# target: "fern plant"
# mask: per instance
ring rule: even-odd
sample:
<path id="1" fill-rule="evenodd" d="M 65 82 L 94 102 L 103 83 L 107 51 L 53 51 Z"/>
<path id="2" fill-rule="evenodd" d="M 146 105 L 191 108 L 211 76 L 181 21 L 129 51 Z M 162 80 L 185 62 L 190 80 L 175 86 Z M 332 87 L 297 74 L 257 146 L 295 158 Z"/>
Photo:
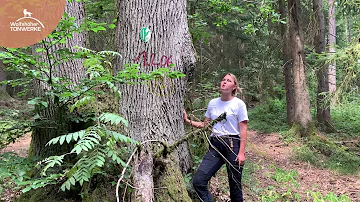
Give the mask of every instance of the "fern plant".
<path id="1" fill-rule="evenodd" d="M 94 175 L 103 173 L 105 164 L 111 164 L 124 167 L 127 166 L 120 156 L 124 155 L 119 153 L 118 143 L 138 145 L 138 142 L 122 134 L 108 129 L 107 124 L 116 125 L 122 124 L 126 126 L 128 124 L 126 120 L 118 115 L 111 113 L 104 113 L 99 116 L 99 123 L 84 130 L 56 137 L 50 140 L 46 145 L 61 144 L 59 145 L 67 144 L 71 142 L 76 142 L 74 148 L 68 153 L 57 156 L 51 156 L 39 162 L 38 165 L 42 166 L 41 177 L 42 178 L 22 183 L 28 185 L 23 191 L 24 192 L 51 184 L 56 184 L 60 178 L 62 182 L 61 189 L 63 191 L 70 190 L 71 186 L 75 186 L 78 182 L 82 187 L 85 181 L 89 183 Z M 57 174 L 51 173 L 50 169 L 56 166 L 63 166 L 65 156 L 74 154 L 77 155 L 78 159 L 74 165 L 69 169 Z"/>
<path id="2" fill-rule="evenodd" d="M 92 177 L 96 174 L 101 174 L 101 173 L 106 162 L 124 167 L 125 165 L 118 152 L 117 143 L 119 142 L 123 143 L 138 144 L 138 142 L 124 135 L 108 129 L 106 123 L 114 124 L 116 125 L 123 124 L 127 126 L 127 121 L 118 115 L 111 113 L 104 113 L 99 116 L 100 125 L 97 124 L 88 128 L 87 129 L 54 138 L 47 143 L 47 145 L 69 143 L 74 140 L 76 143 L 73 149 L 69 153 L 59 156 L 53 156 L 45 159 L 40 163 L 45 165 L 42 170 L 41 174 L 46 177 L 48 169 L 53 167 L 56 165 L 63 165 L 63 160 L 66 155 L 75 154 L 79 156 L 79 160 L 67 171 L 63 173 L 67 180 L 60 186 L 62 191 L 68 190 L 78 182 L 82 186 L 84 182 L 89 182 Z"/>

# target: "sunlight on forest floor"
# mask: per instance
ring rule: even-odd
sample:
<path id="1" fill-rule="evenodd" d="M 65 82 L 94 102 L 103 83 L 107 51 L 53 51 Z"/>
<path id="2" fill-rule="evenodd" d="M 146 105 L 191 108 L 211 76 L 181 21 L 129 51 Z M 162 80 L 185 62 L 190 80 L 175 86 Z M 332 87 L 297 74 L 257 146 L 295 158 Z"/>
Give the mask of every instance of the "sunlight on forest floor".
<path id="1" fill-rule="evenodd" d="M 31 133 L 27 133 L 25 136 L 20 138 L 16 140 L 16 142 L 7 146 L 7 147 L 0 151 L 0 154 L 7 152 L 12 152 L 16 153 L 20 156 L 22 157 L 26 157 L 28 153 L 28 148 L 30 144 L 31 140 Z"/>

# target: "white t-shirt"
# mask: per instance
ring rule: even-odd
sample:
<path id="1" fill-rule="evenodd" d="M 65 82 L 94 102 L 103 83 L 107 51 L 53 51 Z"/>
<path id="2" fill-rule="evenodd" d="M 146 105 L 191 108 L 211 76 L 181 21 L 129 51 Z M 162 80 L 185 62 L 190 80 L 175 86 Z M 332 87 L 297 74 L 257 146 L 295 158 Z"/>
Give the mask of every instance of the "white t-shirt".
<path id="1" fill-rule="evenodd" d="M 240 131 L 238 125 L 238 123 L 246 120 L 247 121 L 249 120 L 245 103 L 240 99 L 236 97 L 228 101 L 222 101 L 221 98 L 217 98 L 213 99 L 209 102 L 207 110 L 205 116 L 213 120 L 220 116 L 222 113 L 226 112 L 226 119 L 219 122 L 213 126 L 211 135 L 219 135 L 217 136 L 226 135 L 239 135 Z"/>

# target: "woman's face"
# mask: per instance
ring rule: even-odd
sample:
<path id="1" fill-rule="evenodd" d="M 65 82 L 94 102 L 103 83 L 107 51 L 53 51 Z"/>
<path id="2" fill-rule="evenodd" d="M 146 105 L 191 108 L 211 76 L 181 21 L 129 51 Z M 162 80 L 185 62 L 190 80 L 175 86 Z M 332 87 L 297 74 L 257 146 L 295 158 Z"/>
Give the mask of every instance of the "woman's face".
<path id="1" fill-rule="evenodd" d="M 226 75 L 222 80 L 220 84 L 220 93 L 226 92 L 230 92 L 231 93 L 235 88 L 236 90 L 236 85 L 232 76 L 228 75 Z"/>

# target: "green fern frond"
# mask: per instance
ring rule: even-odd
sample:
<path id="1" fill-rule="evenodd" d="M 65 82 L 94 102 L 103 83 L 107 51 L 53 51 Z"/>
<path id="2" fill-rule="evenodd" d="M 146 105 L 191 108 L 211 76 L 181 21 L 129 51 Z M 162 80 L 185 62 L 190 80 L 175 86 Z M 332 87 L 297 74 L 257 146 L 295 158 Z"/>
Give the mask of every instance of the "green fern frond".
<path id="1" fill-rule="evenodd" d="M 84 149 L 84 151 L 88 151 L 92 149 L 97 145 L 99 145 L 101 140 L 101 136 L 97 133 L 97 128 L 95 127 L 90 127 L 90 128 L 86 130 L 85 134 L 80 138 L 78 142 L 75 146 L 71 151 L 71 153 L 73 153 L 80 154 Z"/>
<path id="2" fill-rule="evenodd" d="M 116 140 L 124 143 L 128 143 L 137 144 L 135 145 L 139 144 L 139 142 L 131 138 L 121 134 L 114 131 L 107 130 L 107 132 L 106 130 L 107 135 L 111 136 Z"/>
<path id="3" fill-rule="evenodd" d="M 70 112 L 74 112 L 72 111 L 76 108 L 81 108 L 79 107 L 84 106 L 95 100 L 95 97 L 93 96 L 86 96 L 82 98 L 81 99 L 76 101 L 75 104 L 72 105 L 70 109 Z"/>
<path id="4" fill-rule="evenodd" d="M 80 130 L 82 131 L 79 131 L 56 137 L 50 140 L 46 145 L 47 146 L 48 146 L 59 143 L 61 145 L 63 144 L 66 139 L 67 144 L 68 142 L 69 144 L 72 140 L 77 141 L 80 137 L 80 139 L 84 136 L 85 132 L 85 130 Z"/>
<path id="5" fill-rule="evenodd" d="M 127 128 L 128 126 L 128 121 L 126 120 L 122 117 L 116 114 L 110 113 L 105 113 L 101 114 L 99 118 L 102 122 L 106 123 L 110 122 L 113 125 L 118 125 L 121 121 Z"/>
<path id="6" fill-rule="evenodd" d="M 64 162 L 63 161 L 65 155 L 60 155 L 62 156 L 51 156 L 41 161 L 40 164 L 44 163 L 45 164 L 47 165 L 42 169 L 41 174 L 42 176 L 46 176 L 46 171 L 50 168 L 54 167 L 56 165 L 62 166 L 60 165 Z"/>
<path id="7" fill-rule="evenodd" d="M 68 178 L 61 186 L 61 191 L 70 190 L 70 186 L 74 186 L 78 181 L 81 186 L 82 186 L 84 182 L 89 182 L 90 178 L 95 174 L 101 171 L 101 168 L 105 165 L 106 159 L 106 154 L 103 152 L 106 150 L 96 149 L 92 151 L 87 155 L 85 155 L 77 161 L 77 162 L 68 174 Z"/>
<path id="8" fill-rule="evenodd" d="M 108 148 L 107 147 L 104 151 L 104 152 L 107 156 L 109 158 L 114 162 L 115 162 L 123 167 L 127 166 L 126 165 L 126 164 L 118 155 L 115 151 Z"/>

